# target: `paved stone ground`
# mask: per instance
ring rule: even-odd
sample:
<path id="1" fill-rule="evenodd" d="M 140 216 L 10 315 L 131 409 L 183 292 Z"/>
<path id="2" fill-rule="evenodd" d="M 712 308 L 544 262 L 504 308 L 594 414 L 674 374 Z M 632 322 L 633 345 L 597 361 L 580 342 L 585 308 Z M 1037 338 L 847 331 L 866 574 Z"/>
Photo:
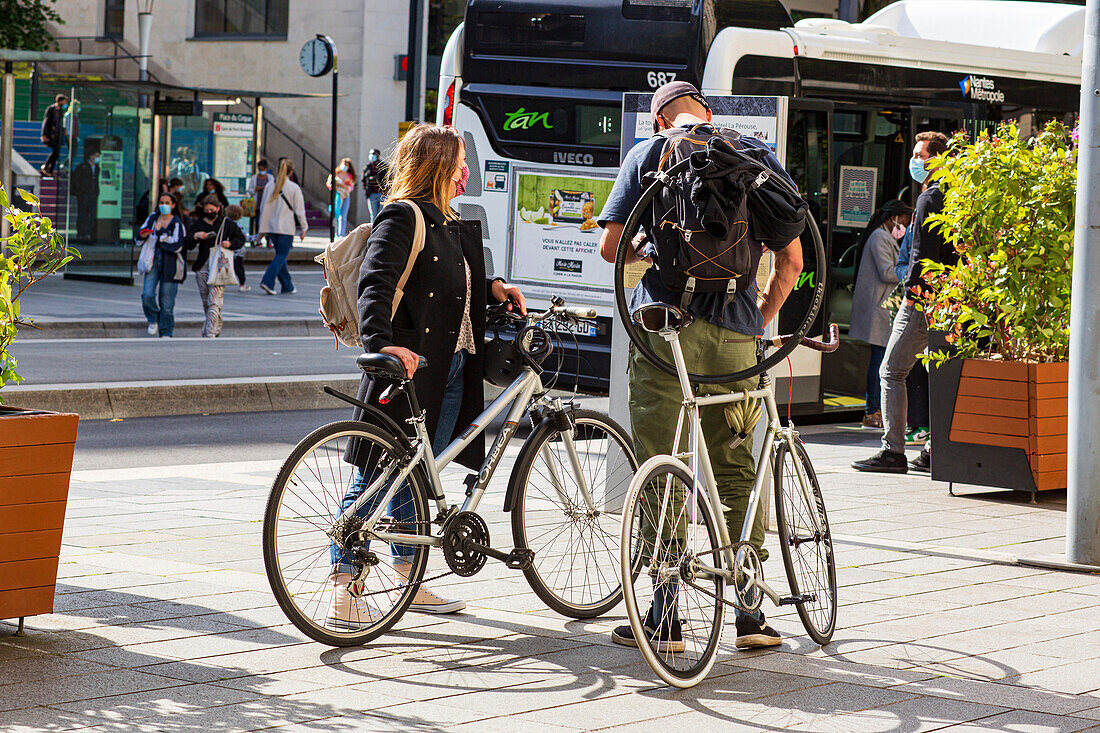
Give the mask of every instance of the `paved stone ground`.
<path id="1" fill-rule="evenodd" d="M 660 685 L 635 651 L 611 645 L 607 632 L 623 619 L 621 608 L 594 622 L 567 621 L 544 608 L 519 576 L 492 562 L 481 575 L 444 588 L 469 600 L 467 612 L 445 619 L 408 614 L 392 633 L 364 648 L 332 649 L 306 640 L 281 615 L 267 587 L 260 552 L 260 516 L 277 461 L 81 471 L 74 474 L 55 614 L 30 619 L 26 638 L 13 637 L 14 627 L 0 621 L 0 731 L 225 731 L 270 729 L 305 731 L 578 731 L 744 731 L 777 730 L 909 732 L 935 730 L 1041 733 L 1100 729 L 1100 577 L 1017 566 L 1010 557 L 1063 552 L 1064 496 L 1033 504 L 1009 493 L 977 490 L 955 497 L 925 477 L 860 475 L 845 467 L 874 448 L 873 434 L 833 427 L 807 430 L 805 436 L 824 488 L 836 541 L 842 606 L 834 642 L 822 650 L 805 637 L 793 612 L 768 614 L 786 641 L 776 650 L 745 653 L 734 650 L 731 627 L 710 679 L 686 692 Z M 498 492 L 483 503 L 494 538 L 508 538 Z M 782 576 L 777 559 L 767 563 L 771 578 Z"/>

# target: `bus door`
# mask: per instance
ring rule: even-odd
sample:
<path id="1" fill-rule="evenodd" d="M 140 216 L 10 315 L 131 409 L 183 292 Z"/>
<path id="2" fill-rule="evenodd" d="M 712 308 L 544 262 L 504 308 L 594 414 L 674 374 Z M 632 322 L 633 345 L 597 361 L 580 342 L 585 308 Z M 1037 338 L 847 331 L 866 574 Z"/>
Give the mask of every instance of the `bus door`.
<path id="1" fill-rule="evenodd" d="M 825 310 L 827 320 L 841 327 L 842 343 L 840 350 L 823 357 L 821 390 L 824 409 L 851 409 L 863 406 L 866 392 L 866 369 L 870 354 L 868 345 L 845 338 L 850 324 L 855 281 L 858 271 L 862 236 L 876 210 L 888 200 L 906 195 L 910 184 L 906 167 L 911 148 L 911 118 L 906 109 L 879 105 L 845 105 L 835 105 L 832 114 L 832 134 L 830 184 L 834 193 L 830 218 L 826 299 Z"/>
<path id="2" fill-rule="evenodd" d="M 832 204 L 830 182 L 832 178 L 832 115 L 834 106 L 831 101 L 795 98 L 788 101 L 788 118 L 784 165 L 807 202 L 824 240 L 827 261 L 829 259 Z M 817 413 L 821 411 L 821 354 L 807 349 L 796 349 L 791 356 L 794 384 L 790 388 L 793 413 Z M 804 270 L 778 316 L 778 331 L 790 334 L 799 324 L 810 303 L 817 279 L 823 275 L 813 269 L 814 254 L 812 243 L 806 236 L 802 240 Z M 777 400 L 784 400 L 788 390 L 786 370 L 778 368 L 775 372 Z M 810 332 L 813 336 L 824 333 L 827 314 L 823 306 Z"/>

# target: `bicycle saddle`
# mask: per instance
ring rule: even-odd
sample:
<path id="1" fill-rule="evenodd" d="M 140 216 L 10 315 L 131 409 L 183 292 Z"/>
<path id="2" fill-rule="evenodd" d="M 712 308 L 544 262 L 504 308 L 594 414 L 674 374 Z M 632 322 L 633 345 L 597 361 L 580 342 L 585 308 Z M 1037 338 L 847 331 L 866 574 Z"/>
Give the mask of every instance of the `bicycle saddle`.
<path id="1" fill-rule="evenodd" d="M 678 333 L 693 322 L 694 318 L 691 314 L 677 307 L 662 303 L 648 303 L 639 307 L 632 315 L 632 319 L 636 325 L 652 333 L 658 333 L 666 328 Z"/>
<path id="2" fill-rule="evenodd" d="M 356 362 L 360 370 L 365 374 L 372 377 L 395 380 L 402 380 L 407 379 L 406 370 L 401 360 L 393 355 L 385 353 L 366 353 L 357 357 Z"/>

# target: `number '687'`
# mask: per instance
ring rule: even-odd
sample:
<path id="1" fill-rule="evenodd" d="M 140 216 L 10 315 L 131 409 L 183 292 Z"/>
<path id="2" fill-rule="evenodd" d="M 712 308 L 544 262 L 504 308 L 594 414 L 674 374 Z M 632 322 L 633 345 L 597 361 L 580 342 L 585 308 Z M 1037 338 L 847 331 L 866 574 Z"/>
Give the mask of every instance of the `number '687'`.
<path id="1" fill-rule="evenodd" d="M 667 83 L 675 81 L 676 77 L 676 73 L 672 72 L 663 72 L 649 71 L 646 76 L 647 82 L 651 88 L 656 88 Z"/>

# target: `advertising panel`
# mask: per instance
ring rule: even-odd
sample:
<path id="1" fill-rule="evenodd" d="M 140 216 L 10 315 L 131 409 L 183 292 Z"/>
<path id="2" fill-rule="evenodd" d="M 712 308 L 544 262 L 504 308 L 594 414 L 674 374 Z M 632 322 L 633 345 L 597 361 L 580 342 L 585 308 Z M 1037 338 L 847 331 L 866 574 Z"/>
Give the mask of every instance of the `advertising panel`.
<path id="1" fill-rule="evenodd" d="M 864 228 L 869 222 L 874 212 L 877 187 L 878 167 L 848 166 L 839 167 L 839 190 L 836 225 L 843 227 Z"/>
<path id="2" fill-rule="evenodd" d="M 528 296 L 545 297 L 554 294 L 584 292 L 584 302 L 613 303 L 613 270 L 599 255 L 599 241 L 602 231 L 596 223 L 613 185 L 613 179 L 605 177 L 555 175 L 531 171 L 517 171 L 515 177 L 513 245 L 510 254 L 510 281 L 527 286 L 523 289 Z"/>

